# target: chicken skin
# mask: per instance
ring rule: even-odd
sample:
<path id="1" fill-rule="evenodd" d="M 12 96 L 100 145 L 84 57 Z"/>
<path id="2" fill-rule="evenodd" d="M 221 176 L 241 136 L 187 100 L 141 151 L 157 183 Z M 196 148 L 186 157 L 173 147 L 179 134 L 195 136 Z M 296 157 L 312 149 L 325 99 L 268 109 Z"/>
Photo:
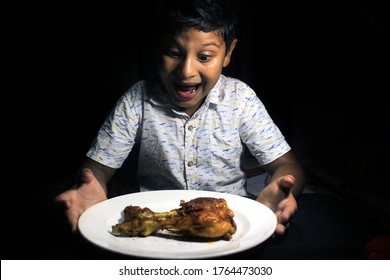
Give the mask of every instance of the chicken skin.
<path id="1" fill-rule="evenodd" d="M 129 236 L 133 237 L 138 236 L 147 236 L 161 229 L 164 229 L 179 234 L 190 236 L 216 239 L 217 238 L 230 239 L 236 231 L 237 227 L 234 218 L 234 212 L 229 208 L 225 199 L 221 198 L 203 197 L 199 197 L 186 202 L 183 200 L 180 201 L 180 208 L 165 212 L 154 212 L 147 207 L 143 208 L 136 206 L 127 206 L 124 210 L 124 221 L 112 226 L 112 234 L 116 235 Z"/>

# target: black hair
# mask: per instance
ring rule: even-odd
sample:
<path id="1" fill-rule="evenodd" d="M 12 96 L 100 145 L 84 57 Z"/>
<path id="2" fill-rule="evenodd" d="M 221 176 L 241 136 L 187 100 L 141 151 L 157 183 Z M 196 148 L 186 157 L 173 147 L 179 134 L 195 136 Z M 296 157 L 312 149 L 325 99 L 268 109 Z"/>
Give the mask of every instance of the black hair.
<path id="1" fill-rule="evenodd" d="M 215 32 L 225 40 L 226 48 L 228 51 L 232 42 L 236 37 L 239 9 L 239 2 L 236 0 L 160 0 L 157 11 L 157 31 L 159 36 L 171 35 L 176 33 L 185 31 L 192 28 L 205 32 Z"/>

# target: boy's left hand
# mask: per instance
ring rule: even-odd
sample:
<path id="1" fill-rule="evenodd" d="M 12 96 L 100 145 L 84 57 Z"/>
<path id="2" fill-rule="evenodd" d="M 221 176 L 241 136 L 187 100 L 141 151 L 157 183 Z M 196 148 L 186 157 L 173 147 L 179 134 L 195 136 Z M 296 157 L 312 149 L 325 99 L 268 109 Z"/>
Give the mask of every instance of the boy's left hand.
<path id="1" fill-rule="evenodd" d="M 271 209 L 275 213 L 277 220 L 277 225 L 275 231 L 275 233 L 279 235 L 283 235 L 292 217 L 297 210 L 297 204 L 296 200 L 291 192 L 291 188 L 294 186 L 295 180 L 294 176 L 287 175 L 279 178 L 273 181 L 266 186 L 260 193 L 256 200 L 262 203 Z"/>

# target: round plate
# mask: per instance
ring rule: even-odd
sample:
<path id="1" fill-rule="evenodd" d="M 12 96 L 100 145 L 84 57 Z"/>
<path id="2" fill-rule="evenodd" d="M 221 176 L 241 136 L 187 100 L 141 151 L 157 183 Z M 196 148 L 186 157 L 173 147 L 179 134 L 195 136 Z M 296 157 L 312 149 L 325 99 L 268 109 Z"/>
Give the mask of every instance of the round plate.
<path id="1" fill-rule="evenodd" d="M 95 205 L 86 210 L 80 217 L 78 225 L 81 234 L 91 242 L 105 249 L 128 255 L 158 259 L 203 259 L 233 254 L 253 247 L 265 241 L 274 233 L 277 222 L 274 213 L 266 206 L 254 200 L 236 195 L 207 191 L 183 190 L 156 191 L 140 192 L 111 198 Z M 175 235 L 165 231 L 159 231 L 155 234 L 145 237 L 119 237 L 111 234 L 111 227 L 122 221 L 123 209 L 127 206 L 131 205 L 150 208 L 153 212 L 163 212 L 172 210 L 180 207 L 180 200 L 188 201 L 198 197 L 207 197 L 224 198 L 227 202 L 228 206 L 234 213 L 234 219 L 237 226 L 237 230 L 230 240 L 207 241 Z"/>

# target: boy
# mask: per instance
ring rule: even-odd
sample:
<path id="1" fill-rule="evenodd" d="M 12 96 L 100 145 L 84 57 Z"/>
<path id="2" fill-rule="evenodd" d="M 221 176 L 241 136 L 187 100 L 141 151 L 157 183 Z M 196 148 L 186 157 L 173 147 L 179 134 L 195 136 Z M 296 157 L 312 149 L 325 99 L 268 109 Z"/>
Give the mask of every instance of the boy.
<path id="1" fill-rule="evenodd" d="M 222 69 L 228 66 L 236 43 L 237 7 L 235 1 L 219 0 L 195 0 L 181 1 L 162 1 L 157 29 L 159 49 L 158 60 L 158 77 L 141 81 L 132 86 L 119 100 L 101 128 L 82 166 L 77 186 L 57 196 L 56 200 L 66 205 L 68 218 L 75 231 L 79 216 L 89 207 L 107 198 L 107 184 L 117 169 L 121 166 L 136 143 L 140 145 L 137 180 L 141 191 L 164 189 L 185 189 L 208 190 L 246 195 L 245 176 L 241 163 L 245 145 L 249 150 L 272 176 L 269 183 L 257 197 L 257 201 L 265 204 L 274 211 L 278 221 L 276 233 L 283 234 L 288 222 L 297 209 L 296 200 L 304 187 L 304 173 L 283 136 L 268 114 L 265 108 L 253 90 L 241 81 L 222 75 Z"/>

